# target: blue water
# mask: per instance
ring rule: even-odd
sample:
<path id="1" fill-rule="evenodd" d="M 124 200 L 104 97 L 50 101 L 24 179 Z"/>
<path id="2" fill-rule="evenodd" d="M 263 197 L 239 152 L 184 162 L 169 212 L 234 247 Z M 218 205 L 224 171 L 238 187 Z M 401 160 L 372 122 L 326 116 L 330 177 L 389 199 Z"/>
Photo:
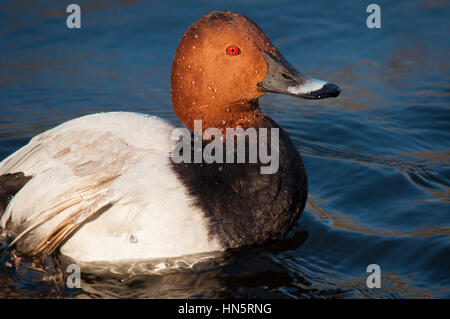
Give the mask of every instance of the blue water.
<path id="1" fill-rule="evenodd" d="M 32 136 L 72 118 L 96 112 L 117 110 L 143 112 L 175 120 L 169 93 L 171 60 L 179 40 L 186 28 L 205 13 L 214 10 L 231 10 L 245 14 L 259 24 L 286 58 L 304 74 L 339 84 L 343 90 L 339 98 L 316 101 L 302 100 L 280 95 L 266 95 L 260 100 L 263 110 L 286 129 L 302 154 L 309 176 L 309 200 L 302 217 L 285 239 L 264 246 L 231 251 L 218 266 L 164 275 L 146 275 L 128 276 L 83 274 L 81 289 L 69 289 L 65 287 L 58 261 L 51 260 L 41 267 L 26 261 L 17 262 L 10 251 L 3 246 L 0 251 L 0 297 L 185 297 L 380 298 L 421 298 L 450 297 L 450 40 L 450 2 L 442 0 L 398 1 L 377 1 L 381 8 L 381 29 L 368 29 L 366 7 L 373 1 L 226 1 L 147 2 L 141 1 L 77 1 L 82 10 L 82 28 L 69 30 L 65 25 L 67 1 L 46 1 L 26 2 L 1 0 L 0 5 L 0 160 L 27 143 Z M 378 264 L 381 269 L 381 289 L 369 289 L 366 285 L 368 264 Z"/>

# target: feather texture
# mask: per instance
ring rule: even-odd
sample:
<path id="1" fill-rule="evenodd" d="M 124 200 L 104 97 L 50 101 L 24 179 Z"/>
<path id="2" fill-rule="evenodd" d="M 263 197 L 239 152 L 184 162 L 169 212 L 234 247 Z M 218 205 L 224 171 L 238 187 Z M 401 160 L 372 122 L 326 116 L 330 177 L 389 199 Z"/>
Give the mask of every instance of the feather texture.
<path id="1" fill-rule="evenodd" d="M 134 113 L 117 112 L 90 115 L 67 122 L 35 137 L 26 145 L 0 163 L 0 175 L 20 172 L 33 177 L 11 200 L 0 222 L 0 226 L 14 237 L 13 243 L 23 252 L 39 257 L 46 256 L 59 247 L 62 253 L 76 259 L 87 261 L 104 260 L 144 259 L 175 256 L 208 251 L 222 250 L 217 240 L 208 236 L 207 221 L 201 211 L 193 205 L 183 186 L 170 167 L 170 153 L 174 144 L 170 137 L 174 127 L 161 119 Z"/>

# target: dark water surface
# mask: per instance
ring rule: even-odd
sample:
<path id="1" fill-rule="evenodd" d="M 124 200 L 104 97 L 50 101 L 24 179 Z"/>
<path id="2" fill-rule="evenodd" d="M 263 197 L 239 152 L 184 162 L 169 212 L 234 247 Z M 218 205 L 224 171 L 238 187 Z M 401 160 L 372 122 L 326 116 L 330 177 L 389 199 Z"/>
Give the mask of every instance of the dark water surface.
<path id="1" fill-rule="evenodd" d="M 308 204 L 302 217 L 285 239 L 264 246 L 228 252 L 215 267 L 200 266 L 190 270 L 162 275 L 139 274 L 135 275 L 82 274 L 82 289 L 65 288 L 59 260 L 48 260 L 43 268 L 26 261 L 16 265 L 11 251 L 2 246 L 0 253 L 0 297 L 184 297 L 381 298 L 450 297 L 450 58 L 450 2 L 438 0 L 398 1 L 378 1 L 382 11 L 382 29 L 368 29 L 365 24 L 367 1 L 227 1 L 225 6 L 221 1 L 157 2 L 131 1 L 76 1 L 82 7 L 82 29 L 70 31 L 65 25 L 67 1 L 8 1 L 0 0 L 0 160 L 27 143 L 32 136 L 70 119 L 95 112 L 120 110 L 148 113 L 175 120 L 169 93 L 171 60 L 179 40 L 187 27 L 207 11 L 225 9 L 243 13 L 259 24 L 289 61 L 305 74 L 339 84 L 343 90 L 340 98 L 317 101 L 301 100 L 286 96 L 266 95 L 260 100 L 263 110 L 282 125 L 294 140 L 304 158 L 309 177 L 310 190 Z M 382 275 L 382 289 L 368 289 L 366 267 L 370 264 L 379 264 Z"/>

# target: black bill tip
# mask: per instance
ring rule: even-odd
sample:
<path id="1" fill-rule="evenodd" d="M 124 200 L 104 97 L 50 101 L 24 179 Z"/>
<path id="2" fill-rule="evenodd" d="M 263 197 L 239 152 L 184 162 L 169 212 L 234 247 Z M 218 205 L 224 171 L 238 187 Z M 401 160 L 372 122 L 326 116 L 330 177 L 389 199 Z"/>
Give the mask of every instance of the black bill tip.
<path id="1" fill-rule="evenodd" d="M 320 89 L 303 94 L 303 97 L 313 99 L 319 99 L 333 97 L 337 97 L 340 95 L 341 89 L 336 85 L 332 83 L 325 83 Z"/>

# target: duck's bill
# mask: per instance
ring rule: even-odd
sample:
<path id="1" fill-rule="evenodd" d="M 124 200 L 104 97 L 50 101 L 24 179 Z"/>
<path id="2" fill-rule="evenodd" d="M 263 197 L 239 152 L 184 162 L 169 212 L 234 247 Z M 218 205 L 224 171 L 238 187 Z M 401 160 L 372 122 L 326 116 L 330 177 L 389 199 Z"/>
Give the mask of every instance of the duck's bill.
<path id="1" fill-rule="evenodd" d="M 284 58 L 278 59 L 266 52 L 262 51 L 262 52 L 267 64 L 267 73 L 263 81 L 258 83 L 259 91 L 279 93 L 309 99 L 319 99 L 339 96 L 341 90 L 337 85 L 316 79 L 308 78 L 304 76 L 287 62 Z"/>

